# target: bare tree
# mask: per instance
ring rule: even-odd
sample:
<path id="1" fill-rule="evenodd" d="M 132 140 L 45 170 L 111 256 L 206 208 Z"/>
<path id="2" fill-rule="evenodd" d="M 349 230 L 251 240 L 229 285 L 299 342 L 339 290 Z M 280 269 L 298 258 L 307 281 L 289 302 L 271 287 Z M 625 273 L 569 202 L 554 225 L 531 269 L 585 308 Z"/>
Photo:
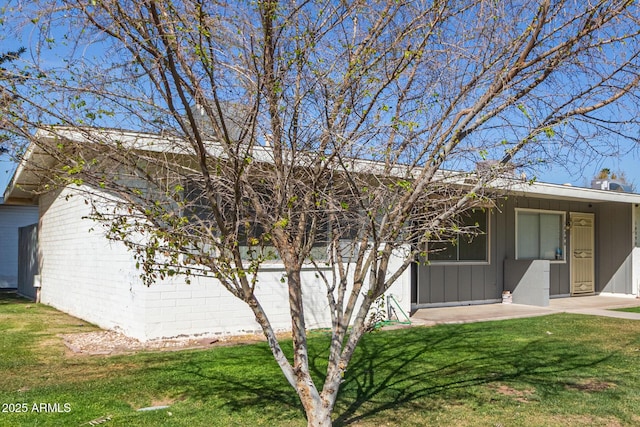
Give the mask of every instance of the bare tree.
<path id="1" fill-rule="evenodd" d="M 567 153 L 588 153 L 595 139 L 611 133 L 625 139 L 639 117 L 625 108 L 637 102 L 639 41 L 638 3 L 631 1 L 353 1 L 224 1 L 105 0 L 94 2 L 64 0 L 21 11 L 41 29 L 42 48 L 56 43 L 63 32 L 68 49 L 63 68 L 37 68 L 27 85 L 42 92 L 20 94 L 33 109 L 23 125 L 44 129 L 43 123 L 62 125 L 45 129 L 59 137 L 58 144 L 43 146 L 61 168 L 47 171 L 48 185 L 84 184 L 109 190 L 110 204 L 95 202 L 95 217 L 110 226 L 110 237 L 126 242 L 135 253 L 147 284 L 167 275 L 211 275 L 252 309 L 287 380 L 298 393 L 310 426 L 328 426 L 340 386 L 356 346 L 366 330 L 366 317 L 372 305 L 414 260 L 429 251 L 428 242 L 478 231 L 461 226 L 460 219 L 469 209 L 483 205 L 498 185 L 496 179 Z M 313 265 L 324 281 L 332 322 L 330 351 L 325 379 L 318 384 L 310 373 L 300 269 Z M 293 343 L 293 357 L 288 360 L 254 291 L 260 265 L 273 257 L 280 259 L 286 271 Z M 132 133 L 98 130 L 106 126 L 136 131 Z M 394 255 L 402 258 L 399 268 L 389 269 Z"/>
<path id="2" fill-rule="evenodd" d="M 14 51 L 10 51 L 0 54 L 0 154 L 9 152 L 9 147 L 3 144 L 10 138 L 5 132 L 12 128 L 11 121 L 11 112 L 15 105 L 11 105 L 17 101 L 15 94 L 15 84 L 24 78 L 23 73 L 8 70 L 4 67 L 20 57 L 27 49 L 23 47 Z"/>

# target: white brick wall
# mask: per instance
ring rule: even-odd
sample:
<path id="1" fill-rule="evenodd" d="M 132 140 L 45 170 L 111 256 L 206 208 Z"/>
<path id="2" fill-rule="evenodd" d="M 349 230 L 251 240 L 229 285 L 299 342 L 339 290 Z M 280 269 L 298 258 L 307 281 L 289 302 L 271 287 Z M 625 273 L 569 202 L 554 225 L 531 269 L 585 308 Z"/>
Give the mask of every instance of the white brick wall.
<path id="1" fill-rule="evenodd" d="M 135 266 L 130 255 L 123 245 L 111 242 L 104 238 L 102 227 L 82 218 L 91 212 L 83 197 L 73 189 L 66 189 L 59 193 L 52 193 L 40 198 L 41 223 L 39 233 L 39 242 L 41 254 L 41 277 L 42 285 L 40 301 L 105 328 L 117 328 L 130 335 L 138 337 L 142 335 L 143 327 L 141 320 L 143 313 L 141 305 L 143 299 L 137 290 L 138 280 L 132 270 Z M 64 200 L 74 194 L 70 199 Z"/>
<path id="2" fill-rule="evenodd" d="M 166 337 L 225 334 L 238 334 L 260 330 L 250 309 L 241 301 L 235 298 L 214 278 L 194 278 L 189 286 L 179 278 L 174 277 L 147 287 L 142 284 L 132 256 L 121 243 L 107 241 L 100 225 L 82 217 L 90 212 L 81 195 L 76 195 L 65 201 L 66 196 L 75 192 L 72 188 L 41 198 L 41 212 L 40 245 L 42 256 L 42 302 L 106 328 L 117 329 L 130 336 L 143 340 Z M 283 271 L 274 266 L 260 274 L 256 292 L 274 327 L 278 330 L 289 330 L 291 323 L 288 306 L 286 285 L 280 281 Z M 304 296 L 307 325 L 309 329 L 330 326 L 325 287 L 314 271 L 303 271 Z M 408 312 L 410 305 L 410 279 L 408 271 L 390 290 Z"/>

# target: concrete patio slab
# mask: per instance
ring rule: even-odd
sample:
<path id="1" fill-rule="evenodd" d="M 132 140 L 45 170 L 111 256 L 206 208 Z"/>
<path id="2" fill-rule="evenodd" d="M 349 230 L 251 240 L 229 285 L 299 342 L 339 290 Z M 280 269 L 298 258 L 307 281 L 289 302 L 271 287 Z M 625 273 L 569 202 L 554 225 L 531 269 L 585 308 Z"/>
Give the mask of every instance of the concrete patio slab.
<path id="1" fill-rule="evenodd" d="M 565 312 L 640 320 L 640 313 L 633 313 L 617 312 L 609 309 L 640 306 L 640 299 L 635 298 L 604 295 L 573 297 L 551 299 L 548 307 L 533 306 L 518 304 L 493 304 L 430 308 L 419 309 L 410 317 L 413 325 L 425 325 L 478 322 L 540 316 L 556 313 Z"/>

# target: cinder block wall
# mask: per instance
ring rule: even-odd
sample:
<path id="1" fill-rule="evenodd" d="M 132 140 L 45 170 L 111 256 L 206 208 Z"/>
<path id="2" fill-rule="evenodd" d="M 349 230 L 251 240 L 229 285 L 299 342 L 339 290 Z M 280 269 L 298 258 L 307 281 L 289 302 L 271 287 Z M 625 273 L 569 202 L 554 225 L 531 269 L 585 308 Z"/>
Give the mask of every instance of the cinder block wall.
<path id="1" fill-rule="evenodd" d="M 40 247 L 42 255 L 42 302 L 107 329 L 114 329 L 141 340 L 182 336 L 211 335 L 234 335 L 261 330 L 252 312 L 244 303 L 233 296 L 214 278 L 195 278 L 187 285 L 181 277 L 175 277 L 159 282 L 149 287 L 143 285 L 131 254 L 122 243 L 107 241 L 101 225 L 83 218 L 91 212 L 78 190 L 66 189 L 60 192 L 49 194 L 41 199 Z M 283 331 L 291 328 L 286 284 L 281 281 L 284 271 L 281 266 L 273 264 L 259 274 L 256 292 L 275 329 Z M 310 269 L 303 272 L 306 325 L 308 329 L 330 327 L 330 314 L 326 298 L 326 287 L 315 271 Z M 408 314 L 410 309 L 410 272 L 409 270 L 389 289 Z M 402 260 L 402 253 L 391 262 L 394 269 Z"/>
<path id="2" fill-rule="evenodd" d="M 138 289 L 138 281 L 132 256 L 122 244 L 109 242 L 104 236 L 104 231 L 101 226 L 83 218 L 90 213 L 90 207 L 85 203 L 85 199 L 74 189 L 65 189 L 59 192 L 53 192 L 41 197 L 40 204 L 41 217 L 39 235 L 39 242 L 41 255 L 41 301 L 70 314 L 109 329 L 116 329 L 135 337 L 143 337 L 144 331 L 140 320 L 144 315 L 144 308 L 141 304 L 144 300 Z"/>

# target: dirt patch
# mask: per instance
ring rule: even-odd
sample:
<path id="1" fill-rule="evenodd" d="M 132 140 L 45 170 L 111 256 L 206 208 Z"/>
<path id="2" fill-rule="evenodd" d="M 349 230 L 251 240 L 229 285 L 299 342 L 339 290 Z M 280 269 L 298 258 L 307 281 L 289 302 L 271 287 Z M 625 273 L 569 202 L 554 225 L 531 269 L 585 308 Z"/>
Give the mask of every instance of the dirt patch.
<path id="1" fill-rule="evenodd" d="M 499 384 L 492 387 L 494 391 L 499 394 L 505 396 L 513 397 L 515 401 L 523 403 L 527 403 L 531 401 L 530 399 L 534 392 L 528 389 L 522 390 L 518 390 L 504 384 Z"/>
<path id="2" fill-rule="evenodd" d="M 163 409 L 166 407 L 169 407 L 178 401 L 185 399 L 181 397 L 179 398 L 161 397 L 153 399 L 149 402 L 143 406 L 135 405 L 137 404 L 130 403 L 130 405 L 134 410 L 138 411 L 142 410 Z"/>
<path id="3" fill-rule="evenodd" d="M 581 381 L 577 383 L 567 384 L 565 387 L 570 390 L 582 391 L 587 392 L 600 392 L 617 387 L 615 383 L 603 381 L 596 379 L 586 379 L 588 380 Z"/>
<path id="4" fill-rule="evenodd" d="M 174 404 L 177 400 L 173 398 L 164 397 L 166 398 L 153 399 L 150 406 L 166 406 Z"/>
<path id="5" fill-rule="evenodd" d="M 114 331 L 101 331 L 67 334 L 61 334 L 64 343 L 73 355 L 109 355 L 131 353 L 142 351 L 171 351 L 187 349 L 209 348 L 207 347 L 252 343 L 264 341 L 264 337 L 256 334 L 238 336 L 218 337 L 187 338 L 162 339 L 143 342 Z"/>
<path id="6" fill-rule="evenodd" d="M 627 425 L 638 425 L 636 424 L 627 424 L 622 422 L 614 417 L 601 417 L 585 415 L 572 415 L 555 415 L 548 417 L 540 418 L 541 423 L 537 425 L 569 426 L 589 426 L 612 427 L 621 427 Z"/>

